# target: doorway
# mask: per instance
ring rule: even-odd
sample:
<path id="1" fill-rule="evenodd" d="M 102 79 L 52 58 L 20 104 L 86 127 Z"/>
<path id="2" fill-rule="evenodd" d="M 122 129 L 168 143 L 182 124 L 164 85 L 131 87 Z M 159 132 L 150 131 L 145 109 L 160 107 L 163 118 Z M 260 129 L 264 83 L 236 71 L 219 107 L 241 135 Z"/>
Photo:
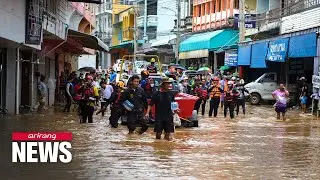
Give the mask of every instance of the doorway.
<path id="1" fill-rule="evenodd" d="M 30 70 L 30 62 L 21 62 L 21 106 L 30 106 Z M 23 52 L 21 52 L 21 55 L 22 59 L 27 60 L 31 60 L 31 53 Z"/>
<path id="2" fill-rule="evenodd" d="M 5 102 L 6 96 L 6 91 L 5 93 L 6 87 L 6 69 L 7 71 L 6 62 L 6 54 L 7 50 L 5 49 L 0 49 L 0 108 L 4 108 L 6 105 L 6 100 Z"/>

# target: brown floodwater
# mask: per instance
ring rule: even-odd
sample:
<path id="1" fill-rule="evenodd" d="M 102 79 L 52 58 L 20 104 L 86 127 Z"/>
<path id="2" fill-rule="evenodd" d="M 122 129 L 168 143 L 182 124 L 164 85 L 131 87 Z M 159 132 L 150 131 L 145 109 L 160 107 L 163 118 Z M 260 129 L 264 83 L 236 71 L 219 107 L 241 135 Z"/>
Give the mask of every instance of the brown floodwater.
<path id="1" fill-rule="evenodd" d="M 0 116 L 1 144 L 0 148 L 1 170 L 0 175 L 1 179 L 22 179 L 26 180 L 43 179 L 147 179 L 153 178 L 158 179 L 320 179 L 320 120 L 312 116 L 302 115 L 294 111 L 289 111 L 287 122 L 276 121 L 274 112 L 271 107 L 254 106 L 249 108 L 246 116 L 242 115 L 233 120 L 223 118 L 221 113 L 214 119 L 200 116 L 199 128 L 177 128 L 173 141 L 155 140 L 153 129 L 149 129 L 147 133 L 141 136 L 137 135 L 127 136 L 127 129 L 123 126 L 117 129 L 111 129 L 108 125 L 107 117 L 95 116 L 93 124 L 79 124 L 75 114 L 58 113 L 49 111 L 44 114 L 31 114 L 15 116 Z M 15 131 L 69 131 L 73 133 L 72 148 L 73 159 L 69 164 L 55 163 L 11 163 L 11 134 Z"/>

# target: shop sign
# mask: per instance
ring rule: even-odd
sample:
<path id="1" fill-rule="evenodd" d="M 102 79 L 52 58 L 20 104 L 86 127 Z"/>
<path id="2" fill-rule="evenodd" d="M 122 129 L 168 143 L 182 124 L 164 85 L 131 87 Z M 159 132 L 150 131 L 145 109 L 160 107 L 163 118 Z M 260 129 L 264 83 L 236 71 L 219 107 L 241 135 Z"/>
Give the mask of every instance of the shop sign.
<path id="1" fill-rule="evenodd" d="M 256 15 L 254 14 L 245 14 L 245 28 L 249 29 L 256 28 Z M 234 22 L 234 26 L 238 28 L 240 27 L 239 18 L 239 14 L 235 14 Z"/>
<path id="2" fill-rule="evenodd" d="M 238 64 L 238 54 L 237 50 L 229 50 L 225 52 L 225 64 L 223 65 L 228 66 L 237 66 Z"/>
<path id="3" fill-rule="evenodd" d="M 286 39 L 280 39 L 273 41 L 270 42 L 269 45 L 267 56 L 266 60 L 276 62 L 285 62 L 285 60 L 287 56 L 288 46 L 289 38 L 284 38 Z"/>
<path id="4" fill-rule="evenodd" d="M 26 22 L 25 39 L 25 43 L 27 44 L 40 45 L 41 41 L 42 32 L 43 14 L 43 0 L 26 0 Z"/>
<path id="5" fill-rule="evenodd" d="M 314 87 L 319 88 L 320 86 L 320 76 L 313 75 L 312 78 L 312 83 Z"/>

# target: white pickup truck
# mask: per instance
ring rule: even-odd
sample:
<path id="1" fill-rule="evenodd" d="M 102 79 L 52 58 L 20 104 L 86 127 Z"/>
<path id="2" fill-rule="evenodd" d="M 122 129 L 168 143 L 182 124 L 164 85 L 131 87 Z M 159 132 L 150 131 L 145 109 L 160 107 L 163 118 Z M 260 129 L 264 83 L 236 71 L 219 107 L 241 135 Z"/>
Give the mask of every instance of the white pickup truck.
<path id="1" fill-rule="evenodd" d="M 273 72 L 269 73 L 265 73 L 253 82 L 246 84 L 245 87 L 249 92 L 251 96 L 250 97 L 250 103 L 254 105 L 260 104 L 261 100 L 271 101 L 269 100 L 274 100 L 272 96 L 272 92 L 276 90 L 279 86 L 279 84 L 278 77 L 279 73 Z M 291 93 L 289 94 L 294 94 L 296 91 L 296 86 L 292 84 L 288 84 L 288 87 L 285 88 Z"/>

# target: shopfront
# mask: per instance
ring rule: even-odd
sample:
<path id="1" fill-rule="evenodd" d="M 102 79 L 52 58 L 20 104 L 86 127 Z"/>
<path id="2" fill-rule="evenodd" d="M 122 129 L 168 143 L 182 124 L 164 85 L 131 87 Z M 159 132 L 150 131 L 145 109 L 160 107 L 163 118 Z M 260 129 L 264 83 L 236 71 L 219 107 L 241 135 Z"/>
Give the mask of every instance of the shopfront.
<path id="1" fill-rule="evenodd" d="M 217 30 L 217 31 L 195 34 L 191 36 L 185 40 L 180 43 L 179 50 L 179 59 L 182 61 L 187 61 L 183 64 L 189 65 L 194 64 L 202 65 L 205 64 L 212 68 L 215 73 L 219 69 L 217 68 L 224 65 L 225 57 L 225 50 L 237 48 L 237 42 L 239 38 L 239 34 L 237 30 L 225 29 L 223 30 Z"/>

